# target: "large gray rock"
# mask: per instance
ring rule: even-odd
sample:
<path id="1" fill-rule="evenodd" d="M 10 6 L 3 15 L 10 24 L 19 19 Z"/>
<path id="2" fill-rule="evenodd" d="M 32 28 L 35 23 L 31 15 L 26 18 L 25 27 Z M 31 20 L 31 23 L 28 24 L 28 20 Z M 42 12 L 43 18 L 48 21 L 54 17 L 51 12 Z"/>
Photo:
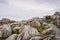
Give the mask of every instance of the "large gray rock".
<path id="1" fill-rule="evenodd" d="M 6 39 L 4 40 L 16 40 L 16 39 L 18 35 L 16 34 L 14 34 L 10 36 Z"/>
<path id="2" fill-rule="evenodd" d="M 41 25 L 39 21 L 33 20 L 31 23 L 29 20 L 28 25 L 29 25 L 33 27 L 40 27 Z"/>
<path id="3" fill-rule="evenodd" d="M 28 25 L 24 25 L 26 26 L 23 26 L 21 30 L 18 32 L 20 32 L 20 36 L 19 34 L 17 40 L 27 40 L 32 37 L 35 36 L 37 36 L 41 34 L 34 28 Z"/>
<path id="4" fill-rule="evenodd" d="M 12 31 L 10 25 L 6 24 L 0 26 L 1 29 L 0 30 L 2 33 L 2 37 L 6 38 L 7 37 L 11 35 L 12 33 Z"/>
<path id="5" fill-rule="evenodd" d="M 40 19 L 39 17 L 34 17 L 31 19 L 27 20 L 28 25 L 32 26 L 33 27 L 40 27 L 41 26 Z"/>
<path id="6" fill-rule="evenodd" d="M 28 25 L 25 25 L 24 27 L 23 25 L 22 32 L 26 33 L 26 32 L 30 34 L 31 35 L 37 35 L 41 34 L 37 31 L 38 30 Z M 19 32 L 21 33 L 20 30 Z"/>

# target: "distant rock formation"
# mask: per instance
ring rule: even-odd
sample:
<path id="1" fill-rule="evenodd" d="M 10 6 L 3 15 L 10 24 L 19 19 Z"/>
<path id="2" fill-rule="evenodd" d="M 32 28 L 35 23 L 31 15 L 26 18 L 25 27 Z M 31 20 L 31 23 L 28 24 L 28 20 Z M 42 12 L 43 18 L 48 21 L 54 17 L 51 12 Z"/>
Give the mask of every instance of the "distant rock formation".
<path id="1" fill-rule="evenodd" d="M 55 24 L 58 26 L 60 26 L 60 12 L 56 12 L 54 15 L 55 17 Z"/>
<path id="2" fill-rule="evenodd" d="M 55 14 L 50 16 L 52 18 L 49 18 L 50 22 L 51 22 L 56 25 L 60 28 L 60 12 L 55 12 Z M 52 19 L 54 20 L 51 20 Z M 46 21 L 47 21 L 47 20 L 46 19 Z"/>

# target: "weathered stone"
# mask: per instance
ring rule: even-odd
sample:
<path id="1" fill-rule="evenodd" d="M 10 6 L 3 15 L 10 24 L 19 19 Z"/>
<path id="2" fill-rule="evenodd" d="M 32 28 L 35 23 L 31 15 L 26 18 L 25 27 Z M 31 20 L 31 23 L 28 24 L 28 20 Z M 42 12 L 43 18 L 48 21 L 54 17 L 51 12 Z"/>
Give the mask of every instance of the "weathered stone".
<path id="1" fill-rule="evenodd" d="M 18 38 L 20 37 L 21 38 L 21 35 L 24 35 L 22 36 L 23 38 L 22 39 L 25 40 L 27 40 L 31 37 L 36 36 L 41 34 L 34 28 L 30 26 L 26 25 L 24 26 L 23 26 L 21 30 L 18 32 L 20 32 L 20 36 L 18 36 Z M 21 40 L 19 39 L 17 39 L 19 40 Z"/>
<path id="2" fill-rule="evenodd" d="M 33 27 L 40 27 L 41 26 L 40 19 L 39 17 L 34 17 L 31 19 L 27 20 L 28 25 L 32 26 Z"/>
<path id="3" fill-rule="evenodd" d="M 55 35 L 51 32 L 53 32 L 53 28 L 50 28 L 52 27 L 47 24 L 49 23 L 46 23 L 46 20 L 42 18 L 36 17 L 33 18 L 28 20 L 23 20 L 19 22 L 20 21 L 12 21 L 8 19 L 2 18 L 4 19 L 0 20 L 0 23 L 2 23 L 2 25 L 0 25 L 0 40 L 1 40 L 3 39 L 1 38 L 5 38 L 3 40 L 43 40 L 45 40 L 41 38 L 44 38 L 46 36 L 50 36 L 46 38 L 51 39 L 49 38 L 51 38 L 50 35 L 50 34 Z M 39 33 L 38 31 L 41 29 L 39 28 L 42 27 L 41 30 L 42 32 Z M 48 34 L 49 35 L 44 35 L 44 34 Z M 38 27 L 39 29 L 39 30 L 37 29 Z M 43 27 L 44 27 L 44 28 L 43 29 Z M 46 28 L 46 29 L 45 30 L 45 28 Z M 40 38 L 40 36 L 41 36 L 41 37 Z M 46 40 L 48 39 L 45 39 Z"/>
<path id="4" fill-rule="evenodd" d="M 4 40 L 16 40 L 16 39 L 18 35 L 16 34 L 14 34 L 10 36 L 6 39 Z"/>
<path id="5" fill-rule="evenodd" d="M 39 21 L 31 21 L 33 22 L 29 22 L 28 24 L 33 27 L 40 27 L 41 25 Z"/>
<path id="6" fill-rule="evenodd" d="M 37 37 L 33 37 L 29 40 L 39 40 L 43 39 L 39 36 L 35 36 Z"/>
<path id="7" fill-rule="evenodd" d="M 2 37 L 4 37 L 4 38 L 9 36 L 13 33 L 12 32 L 10 25 L 6 24 L 0 26 L 1 28 L 2 33 Z"/>

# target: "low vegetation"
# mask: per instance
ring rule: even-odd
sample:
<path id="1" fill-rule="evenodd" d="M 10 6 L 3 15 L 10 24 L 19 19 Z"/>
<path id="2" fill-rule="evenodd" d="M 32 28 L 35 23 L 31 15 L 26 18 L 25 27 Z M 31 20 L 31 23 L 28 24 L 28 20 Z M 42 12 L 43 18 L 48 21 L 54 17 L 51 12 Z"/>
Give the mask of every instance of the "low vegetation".
<path id="1" fill-rule="evenodd" d="M 38 32 L 40 32 L 40 36 L 42 37 L 47 35 L 46 34 L 42 34 L 43 31 L 48 29 L 48 27 L 46 26 L 39 26 L 41 27 L 37 27 Z"/>
<path id="2" fill-rule="evenodd" d="M 50 23 L 54 21 L 55 20 L 50 17 L 52 16 L 45 16 L 47 23 Z"/>
<path id="3" fill-rule="evenodd" d="M 49 28 L 45 26 L 40 26 L 42 27 L 37 27 L 37 29 L 40 33 L 45 30 Z"/>

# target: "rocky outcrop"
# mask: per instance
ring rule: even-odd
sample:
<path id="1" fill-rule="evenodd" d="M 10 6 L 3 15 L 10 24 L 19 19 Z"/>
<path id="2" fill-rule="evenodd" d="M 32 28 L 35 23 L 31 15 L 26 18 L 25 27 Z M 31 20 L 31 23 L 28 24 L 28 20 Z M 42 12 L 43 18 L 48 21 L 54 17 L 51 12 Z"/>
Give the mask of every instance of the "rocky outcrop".
<path id="1" fill-rule="evenodd" d="M 52 18 L 49 18 L 54 20 L 52 21 L 53 20 L 49 20 L 54 24 L 58 26 L 60 26 L 60 12 L 55 12 L 55 14 L 50 16 Z"/>
<path id="2" fill-rule="evenodd" d="M 35 18 L 29 19 L 29 20 L 23 20 L 18 22 L 18 21 L 12 21 L 12 20 L 3 18 L 2 20 L 0 20 L 0 23 L 1 25 L 0 25 L 0 40 L 2 39 L 4 39 L 4 40 L 45 40 L 45 38 L 48 38 L 48 39 L 51 38 L 50 36 L 51 33 L 53 36 L 52 37 L 54 37 L 55 35 L 53 34 L 53 30 L 52 30 L 53 28 L 51 28 L 51 26 L 48 25 L 48 23 L 45 22 L 44 19 L 38 17 L 34 17 Z M 42 31 L 40 32 L 40 31 Z M 48 33 L 48 34 L 47 34 Z M 46 37 L 45 36 L 46 36 Z M 49 38 L 48 37 L 49 37 Z"/>

